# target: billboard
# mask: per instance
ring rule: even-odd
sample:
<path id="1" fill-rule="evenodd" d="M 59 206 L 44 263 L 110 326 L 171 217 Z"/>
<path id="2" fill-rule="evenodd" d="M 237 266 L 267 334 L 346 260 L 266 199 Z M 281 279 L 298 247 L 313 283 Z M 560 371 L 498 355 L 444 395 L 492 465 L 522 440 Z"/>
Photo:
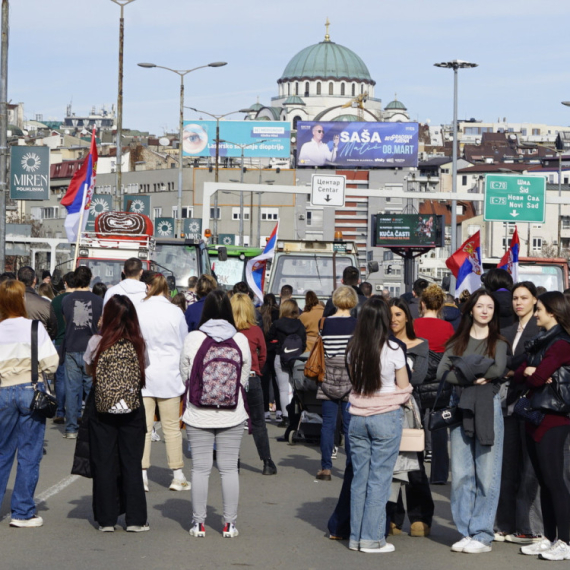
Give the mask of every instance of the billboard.
<path id="1" fill-rule="evenodd" d="M 50 149 L 46 146 L 33 147 L 23 146 L 10 146 L 10 199 L 15 200 L 48 200 L 50 197 Z"/>
<path id="2" fill-rule="evenodd" d="M 414 214 L 383 215 L 379 214 L 375 217 L 374 246 L 381 247 L 442 247 L 444 242 L 443 231 L 444 225 L 443 216 Z"/>
<path id="3" fill-rule="evenodd" d="M 123 200 L 123 212 L 132 212 L 145 215 L 150 216 L 150 196 L 146 195 L 140 195 L 137 194 L 133 195 L 124 195 Z"/>
<path id="4" fill-rule="evenodd" d="M 94 194 L 90 206 L 89 211 L 89 215 L 86 227 L 86 231 L 94 231 L 95 227 L 95 220 L 96 216 L 102 213 L 109 212 L 113 210 L 112 203 L 112 196 L 109 194 Z"/>
<path id="5" fill-rule="evenodd" d="M 416 167 L 418 162 L 418 123 L 356 122 L 328 122 L 298 121 L 297 126 L 297 167 L 305 167 L 326 166 L 379 168 Z"/>
<path id="6" fill-rule="evenodd" d="M 290 135 L 291 128 L 289 122 L 254 121 L 219 121 L 220 136 L 219 151 L 219 157 L 241 157 L 242 150 L 239 145 L 248 145 L 244 150 L 244 157 L 249 158 L 258 157 L 273 158 L 290 158 Z M 198 121 L 184 121 L 183 144 L 183 155 L 187 157 L 216 157 L 216 121 Z"/>

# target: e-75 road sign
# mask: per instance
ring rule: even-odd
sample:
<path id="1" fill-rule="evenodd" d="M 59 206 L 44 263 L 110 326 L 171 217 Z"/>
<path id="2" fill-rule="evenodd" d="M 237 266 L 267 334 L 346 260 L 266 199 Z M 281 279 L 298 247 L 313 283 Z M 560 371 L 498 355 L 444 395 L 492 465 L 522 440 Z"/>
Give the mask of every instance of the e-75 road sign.
<path id="1" fill-rule="evenodd" d="M 494 175 L 486 175 L 485 184 L 484 221 L 534 222 L 545 223 L 546 179 L 540 176 Z"/>

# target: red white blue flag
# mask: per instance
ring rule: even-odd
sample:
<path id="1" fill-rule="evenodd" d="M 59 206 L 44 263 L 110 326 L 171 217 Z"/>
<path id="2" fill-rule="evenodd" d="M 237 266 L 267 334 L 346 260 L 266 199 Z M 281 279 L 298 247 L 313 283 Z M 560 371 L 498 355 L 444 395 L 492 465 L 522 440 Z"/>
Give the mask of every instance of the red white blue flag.
<path id="1" fill-rule="evenodd" d="M 446 260 L 446 265 L 451 271 L 456 278 L 456 293 L 459 294 L 466 289 L 472 293 L 481 287 L 482 265 L 480 243 L 480 230 L 464 242 L 457 251 Z"/>
<path id="2" fill-rule="evenodd" d="M 514 284 L 518 282 L 519 253 L 520 249 L 520 243 L 517 228 L 515 225 L 515 229 L 511 239 L 509 248 L 496 267 L 504 269 L 512 276 Z"/>
<path id="3" fill-rule="evenodd" d="M 278 231 L 278 222 L 268 239 L 262 254 L 248 261 L 246 268 L 246 279 L 249 286 L 262 304 L 263 301 L 263 290 L 264 290 L 267 261 L 273 258 L 276 246 Z"/>
<path id="4" fill-rule="evenodd" d="M 90 150 L 81 167 L 75 173 L 71 181 L 67 191 L 60 203 L 67 208 L 67 214 L 64 225 L 69 243 L 76 242 L 79 234 L 84 231 L 88 220 L 88 212 L 91 202 L 95 185 L 98 156 L 96 144 L 96 131 L 94 127 L 92 134 Z M 78 228 L 82 217 L 82 227 Z M 81 211 L 85 214 L 81 217 Z"/>

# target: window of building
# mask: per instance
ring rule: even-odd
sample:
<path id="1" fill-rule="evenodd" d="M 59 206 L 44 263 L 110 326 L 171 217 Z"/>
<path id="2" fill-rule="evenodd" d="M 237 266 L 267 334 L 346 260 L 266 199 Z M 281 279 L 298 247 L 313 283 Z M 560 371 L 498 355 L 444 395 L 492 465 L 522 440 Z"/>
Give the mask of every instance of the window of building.
<path id="1" fill-rule="evenodd" d="M 462 185 L 465 186 L 467 185 L 467 177 L 468 179 L 467 175 L 463 175 L 462 178 Z"/>
<path id="2" fill-rule="evenodd" d="M 239 220 L 240 218 L 240 208 L 238 207 L 233 207 L 232 210 L 232 220 Z M 243 217 L 244 221 L 248 221 L 250 218 L 250 208 L 248 207 L 244 207 L 243 210 Z"/>
<path id="3" fill-rule="evenodd" d="M 363 94 L 364 92 L 364 84 L 361 84 L 360 89 L 360 94 Z"/>
<path id="4" fill-rule="evenodd" d="M 221 219 L 221 212 L 220 208 L 215 208 L 211 207 L 210 210 L 210 218 L 213 219 Z"/>
<path id="5" fill-rule="evenodd" d="M 175 219 L 179 218 L 178 217 L 178 206 L 173 206 L 172 209 L 172 217 Z"/>
<path id="6" fill-rule="evenodd" d="M 299 95 L 299 85 L 297 81 L 295 84 L 295 95 Z"/>
<path id="7" fill-rule="evenodd" d="M 352 96 L 354 97 L 356 94 L 356 85 L 354 82 L 352 85 Z"/>
<path id="8" fill-rule="evenodd" d="M 456 208 L 457 208 L 457 215 L 462 216 L 460 215 L 464 215 L 464 205 L 460 204 L 458 204 Z"/>
<path id="9" fill-rule="evenodd" d="M 449 169 L 447 168 L 442 168 L 441 171 L 442 174 L 449 174 Z"/>
<path id="10" fill-rule="evenodd" d="M 524 136 L 528 135 L 527 134 L 527 130 L 526 128 L 522 128 L 521 130 L 521 134 Z"/>
<path id="11" fill-rule="evenodd" d="M 41 211 L 41 218 L 44 219 L 57 219 L 59 216 L 59 207 L 55 206 L 57 207 L 50 207 L 42 208 Z"/>
<path id="12" fill-rule="evenodd" d="M 317 82 L 316 87 L 316 93 L 317 95 L 321 95 L 321 82 Z"/>
<path id="13" fill-rule="evenodd" d="M 561 229 L 567 230 L 570 229 L 570 216 L 562 216 L 561 219 Z"/>
<path id="14" fill-rule="evenodd" d="M 309 82 L 305 82 L 305 91 L 304 95 L 307 96 L 309 96 Z"/>
<path id="15" fill-rule="evenodd" d="M 301 117 L 297 116 L 296 115 L 293 119 L 293 130 L 296 130 L 297 128 L 297 124 L 299 120 L 302 120 Z"/>
<path id="16" fill-rule="evenodd" d="M 533 128 L 532 131 L 532 135 L 537 136 L 541 134 L 539 128 Z"/>
<path id="17" fill-rule="evenodd" d="M 186 219 L 189 218 L 193 218 L 193 208 L 191 207 L 182 207 L 182 218 Z"/>
<path id="18" fill-rule="evenodd" d="M 345 96 L 345 83 L 343 83 L 345 82 L 341 83 L 341 96 Z"/>
<path id="19" fill-rule="evenodd" d="M 533 224 L 532 227 L 534 229 L 542 229 L 542 224 Z"/>
<path id="20" fill-rule="evenodd" d="M 543 242 L 541 237 L 535 237 L 533 238 L 532 239 L 532 251 L 535 252 L 540 252 L 542 249 L 542 244 Z"/>
<path id="21" fill-rule="evenodd" d="M 388 250 L 383 252 L 383 261 L 390 261 L 394 259 L 394 255 L 392 251 Z"/>
<path id="22" fill-rule="evenodd" d="M 503 232 L 506 228 L 507 230 L 509 235 L 514 233 L 515 228 L 516 224 L 515 222 L 502 222 L 502 224 Z"/>
<path id="23" fill-rule="evenodd" d="M 333 95 L 334 93 L 334 86 L 333 82 L 329 82 L 329 95 Z"/>
<path id="24" fill-rule="evenodd" d="M 291 91 L 290 86 L 291 88 L 290 83 L 288 83 L 287 86 L 287 94 L 289 97 L 291 93 L 289 92 Z"/>
<path id="25" fill-rule="evenodd" d="M 153 215 L 154 219 L 162 217 L 162 207 L 157 207 L 153 208 Z"/>
<path id="26" fill-rule="evenodd" d="M 261 220 L 264 221 L 278 220 L 279 218 L 279 209 L 277 208 L 261 208 Z"/>
<path id="27" fill-rule="evenodd" d="M 323 210 L 312 210 L 307 212 L 307 226 L 318 227 L 322 227 L 323 223 Z"/>

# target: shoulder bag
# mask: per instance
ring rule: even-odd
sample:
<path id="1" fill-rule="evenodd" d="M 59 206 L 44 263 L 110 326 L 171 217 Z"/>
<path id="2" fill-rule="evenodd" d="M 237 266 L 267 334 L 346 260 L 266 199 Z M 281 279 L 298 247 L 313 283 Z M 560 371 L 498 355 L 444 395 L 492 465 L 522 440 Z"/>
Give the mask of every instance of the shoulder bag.
<path id="1" fill-rule="evenodd" d="M 400 452 L 422 452 L 425 448 L 425 434 L 417 406 L 412 398 L 410 402 L 413 414 L 415 427 L 413 428 L 403 428 L 402 432 L 402 436 L 400 444 Z"/>
<path id="2" fill-rule="evenodd" d="M 319 323 L 319 331 L 317 339 L 305 364 L 304 371 L 304 375 L 320 383 L 324 382 L 325 372 L 325 361 L 324 346 L 322 336 L 322 331 L 325 319 L 325 317 L 322 317 Z"/>
<path id="3" fill-rule="evenodd" d="M 55 416 L 57 409 L 57 400 L 51 393 L 48 381 L 44 379 L 45 392 L 38 390 L 38 381 L 39 377 L 38 370 L 38 320 L 33 320 L 31 328 L 31 375 L 32 384 L 34 389 L 34 393 L 30 407 L 31 410 L 48 419 Z"/>
<path id="4" fill-rule="evenodd" d="M 428 426 L 431 432 L 440 429 L 454 427 L 462 423 L 462 417 L 461 410 L 456 406 L 448 406 L 437 410 L 437 402 L 443 391 L 449 369 L 443 376 L 440 382 L 434 404 L 434 408 L 429 415 L 429 422 Z"/>
<path id="5" fill-rule="evenodd" d="M 545 416 L 545 413 L 532 407 L 531 400 L 528 396 L 529 390 L 521 396 L 515 404 L 513 410 L 513 415 L 530 423 L 537 426 L 541 423 Z"/>

